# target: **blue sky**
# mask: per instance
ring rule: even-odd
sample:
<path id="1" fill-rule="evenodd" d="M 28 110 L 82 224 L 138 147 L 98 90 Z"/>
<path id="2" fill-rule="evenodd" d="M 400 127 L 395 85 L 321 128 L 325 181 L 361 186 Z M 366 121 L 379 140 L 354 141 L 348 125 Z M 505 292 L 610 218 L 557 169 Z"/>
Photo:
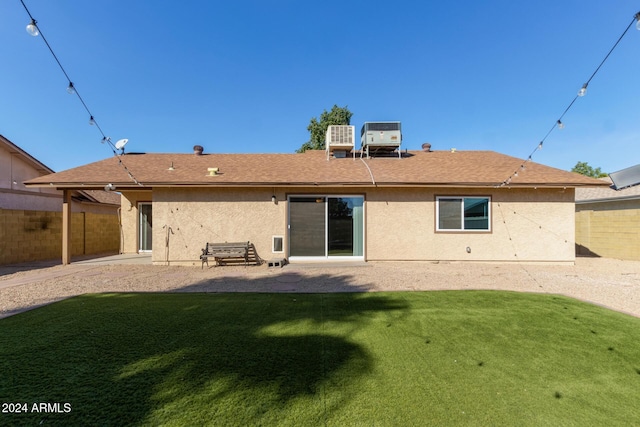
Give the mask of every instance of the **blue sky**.
<path id="1" fill-rule="evenodd" d="M 308 139 L 308 121 L 335 104 L 350 108 L 358 134 L 363 121 L 402 121 L 404 149 L 418 149 L 427 141 L 437 150 L 493 150 L 524 159 L 534 150 L 640 9 L 639 1 L 560 0 L 528 2 L 501 0 L 444 2 L 396 0 L 392 2 L 366 1 L 235 0 L 231 1 L 23 0 L 104 132 L 114 140 L 129 138 L 128 152 L 192 152 L 193 145 L 202 145 L 208 153 L 292 152 Z M 19 0 L 1 0 L 0 5 L 0 133 L 58 172 L 112 156 L 79 100 L 66 92 L 67 81 L 41 38 L 30 37 L 24 29 L 30 20 Z M 610 173 L 640 163 L 640 32 L 633 26 L 590 84 L 587 96 L 580 98 L 564 118 L 565 129 L 553 131 L 533 161 L 568 170 L 581 160 Z"/>

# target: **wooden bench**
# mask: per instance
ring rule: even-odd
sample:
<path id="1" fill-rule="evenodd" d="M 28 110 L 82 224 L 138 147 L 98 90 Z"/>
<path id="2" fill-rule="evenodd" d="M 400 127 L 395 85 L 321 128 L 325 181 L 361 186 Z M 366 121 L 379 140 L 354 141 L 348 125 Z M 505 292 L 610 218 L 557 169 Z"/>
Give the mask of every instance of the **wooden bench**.
<path id="1" fill-rule="evenodd" d="M 207 243 L 204 249 L 202 249 L 202 254 L 200 258 L 202 262 L 202 269 L 205 263 L 209 266 L 208 261 L 209 258 L 214 258 L 217 267 L 221 259 L 244 259 L 245 267 L 248 263 L 250 242 L 246 242 L 220 243 Z"/>

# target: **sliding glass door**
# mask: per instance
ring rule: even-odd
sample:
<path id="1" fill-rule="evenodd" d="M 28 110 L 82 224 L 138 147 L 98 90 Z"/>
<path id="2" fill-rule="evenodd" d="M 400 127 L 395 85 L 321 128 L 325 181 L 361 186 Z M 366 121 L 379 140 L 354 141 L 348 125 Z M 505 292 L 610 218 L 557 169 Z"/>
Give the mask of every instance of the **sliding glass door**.
<path id="1" fill-rule="evenodd" d="M 289 200 L 289 208 L 290 258 L 318 258 L 363 257 L 364 237 L 364 223 L 363 218 L 364 198 L 360 196 L 291 196 Z"/>
<path id="2" fill-rule="evenodd" d="M 325 256 L 326 211 L 325 207 L 326 197 L 290 197 L 289 202 L 290 256 L 312 257 L 316 256 Z"/>

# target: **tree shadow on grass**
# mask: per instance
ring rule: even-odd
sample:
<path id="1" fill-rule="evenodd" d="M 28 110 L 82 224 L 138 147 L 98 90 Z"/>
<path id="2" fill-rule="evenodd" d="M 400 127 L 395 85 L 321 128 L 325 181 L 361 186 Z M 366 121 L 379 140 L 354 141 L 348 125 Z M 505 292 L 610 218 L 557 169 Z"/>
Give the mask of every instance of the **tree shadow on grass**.
<path id="1" fill-rule="evenodd" d="M 15 416 L 12 421 L 30 424 L 39 422 L 89 425 L 176 424 L 256 425 L 289 423 L 298 425 L 323 424 L 324 417 L 349 399 L 349 383 L 372 371 L 372 360 L 366 349 L 347 338 L 374 320 L 377 312 L 401 312 L 408 307 L 403 301 L 387 295 L 355 293 L 323 294 L 194 293 L 198 289 L 206 289 L 212 283 L 205 281 L 185 288 L 182 294 L 98 294 L 81 296 L 3 320 L 0 326 L 0 369 L 11 374 L 0 379 L 0 401 L 51 402 L 70 402 L 72 412 L 60 414 L 31 413 Z M 227 285 L 241 289 L 250 279 L 224 278 Z M 319 280 L 342 282 L 347 289 L 350 277 L 326 275 Z M 345 384 L 343 388 L 332 387 L 332 396 L 327 396 L 327 386 L 338 383 Z"/>

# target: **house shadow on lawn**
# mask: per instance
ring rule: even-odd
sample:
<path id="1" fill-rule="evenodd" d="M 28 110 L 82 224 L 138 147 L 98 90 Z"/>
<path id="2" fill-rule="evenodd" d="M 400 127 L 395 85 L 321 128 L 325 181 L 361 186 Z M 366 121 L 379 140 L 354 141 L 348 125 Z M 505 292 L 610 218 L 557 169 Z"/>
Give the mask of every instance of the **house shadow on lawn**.
<path id="1" fill-rule="evenodd" d="M 247 425 L 278 424 L 284 419 L 295 424 L 322 423 L 322 418 L 349 400 L 348 383 L 372 371 L 372 360 L 366 349 L 346 338 L 384 312 L 396 317 L 408 308 L 406 303 L 387 294 L 340 293 L 200 293 L 195 291 L 211 289 L 211 279 L 187 286 L 178 293 L 90 294 L 66 300 L 4 320 L 0 326 L 4 351 L 0 350 L 0 369 L 12 375 L 0 381 L 0 397 L 5 401 L 29 401 L 70 402 L 74 410 L 64 414 L 27 414 L 15 420 L 109 425 L 156 424 L 204 424 Z M 229 288 L 251 288 L 252 279 L 227 277 L 222 279 Z M 315 280 L 344 282 L 337 284 L 348 289 L 350 277 L 326 275 Z M 332 385 L 333 395 L 327 398 L 326 389 Z M 303 411 L 292 415 L 290 407 Z M 334 386 L 344 380 L 344 388 Z"/>

